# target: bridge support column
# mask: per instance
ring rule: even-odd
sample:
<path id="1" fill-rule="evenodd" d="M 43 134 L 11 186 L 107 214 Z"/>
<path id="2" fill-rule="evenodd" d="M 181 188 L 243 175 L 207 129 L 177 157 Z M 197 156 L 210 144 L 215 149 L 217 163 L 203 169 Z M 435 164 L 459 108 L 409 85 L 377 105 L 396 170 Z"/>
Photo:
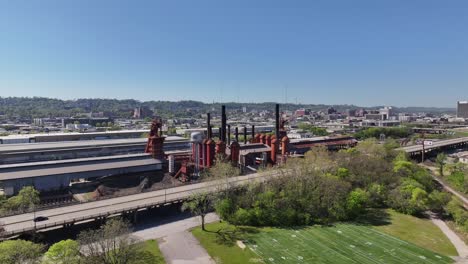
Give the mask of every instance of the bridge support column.
<path id="1" fill-rule="evenodd" d="M 134 212 L 133 210 L 132 223 L 135 224 L 137 223 L 137 218 L 138 212 L 136 209 Z"/>

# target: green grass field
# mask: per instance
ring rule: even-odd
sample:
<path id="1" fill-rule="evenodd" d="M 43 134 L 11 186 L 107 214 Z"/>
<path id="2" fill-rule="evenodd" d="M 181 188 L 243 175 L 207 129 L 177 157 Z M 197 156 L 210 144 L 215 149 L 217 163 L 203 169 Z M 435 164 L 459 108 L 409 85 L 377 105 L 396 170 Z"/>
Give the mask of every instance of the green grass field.
<path id="1" fill-rule="evenodd" d="M 328 227 L 317 226 L 293 229 L 241 227 L 237 228 L 226 223 L 214 223 L 206 225 L 209 232 L 204 232 L 198 227 L 191 231 L 201 244 L 216 261 L 223 264 L 264 263 L 396 263 L 450 263 L 454 262 L 447 256 L 457 256 L 456 250 L 447 238 L 430 220 L 398 213 L 392 210 L 376 210 L 374 216 L 368 215 L 364 218 L 368 221 L 360 221 L 361 224 L 346 223 Z M 247 241 L 248 249 L 242 250 L 236 244 L 237 240 Z"/>
<path id="2" fill-rule="evenodd" d="M 415 245 L 396 238 L 378 231 L 369 227 L 350 224 L 338 224 L 331 227 L 322 227 L 316 226 L 307 228 L 295 229 L 269 229 L 254 235 L 248 241 L 248 247 L 267 263 L 341 263 L 345 264 L 352 263 L 359 263 L 363 264 L 372 263 L 451 263 L 453 262 L 450 258 L 419 247 Z"/>

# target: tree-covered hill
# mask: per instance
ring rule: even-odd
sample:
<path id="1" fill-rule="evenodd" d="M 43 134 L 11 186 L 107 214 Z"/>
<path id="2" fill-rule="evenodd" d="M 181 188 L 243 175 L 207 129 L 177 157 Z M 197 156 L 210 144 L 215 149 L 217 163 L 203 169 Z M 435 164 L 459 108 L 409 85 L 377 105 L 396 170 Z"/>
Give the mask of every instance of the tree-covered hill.
<path id="1" fill-rule="evenodd" d="M 125 100 L 109 99 L 88 99 L 66 100 L 38 97 L 0 97 L 0 115 L 5 115 L 9 117 L 35 118 L 44 117 L 55 117 L 72 116 L 79 113 L 92 112 L 104 112 L 105 115 L 117 118 L 127 118 L 132 116 L 134 107 L 146 107 L 150 109 L 155 109 L 158 115 L 165 117 L 186 117 L 220 108 L 221 103 L 205 103 L 191 100 L 175 102 L 167 101 L 141 101 L 130 99 Z M 343 112 L 348 109 L 356 109 L 360 108 L 373 109 L 377 109 L 381 106 L 369 107 L 361 107 L 353 105 L 295 104 L 282 104 L 282 110 L 295 110 L 299 108 L 305 108 L 314 111 L 326 110 L 329 106 Z M 230 102 L 225 104 L 228 110 L 240 110 L 244 107 L 247 107 L 249 111 L 253 109 L 260 110 L 273 110 L 275 102 L 255 103 L 238 103 Z M 448 108 L 416 107 L 409 107 L 407 108 L 394 108 L 398 112 L 420 112 L 443 113 L 454 113 L 456 109 Z"/>

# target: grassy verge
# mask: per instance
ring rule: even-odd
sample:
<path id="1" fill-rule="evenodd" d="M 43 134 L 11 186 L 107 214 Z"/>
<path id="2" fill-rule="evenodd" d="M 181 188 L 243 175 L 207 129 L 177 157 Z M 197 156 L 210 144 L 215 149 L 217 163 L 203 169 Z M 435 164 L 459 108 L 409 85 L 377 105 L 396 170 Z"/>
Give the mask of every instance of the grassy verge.
<path id="1" fill-rule="evenodd" d="M 159 249 L 157 242 L 154 240 L 146 240 L 148 241 L 141 242 L 140 245 L 141 246 L 145 256 L 142 260 L 138 261 L 138 264 L 164 264 L 166 263 L 162 254 Z"/>

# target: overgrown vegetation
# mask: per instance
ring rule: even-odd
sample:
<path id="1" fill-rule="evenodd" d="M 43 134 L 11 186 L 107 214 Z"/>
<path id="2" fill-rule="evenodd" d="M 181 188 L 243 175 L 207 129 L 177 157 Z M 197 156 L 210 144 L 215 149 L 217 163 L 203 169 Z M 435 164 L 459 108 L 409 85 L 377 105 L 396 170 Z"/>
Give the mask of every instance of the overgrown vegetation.
<path id="1" fill-rule="evenodd" d="M 406 214 L 418 215 L 427 210 L 441 210 L 448 201 L 447 195 L 436 190 L 429 172 L 406 158 L 405 154 L 395 152 L 384 144 L 378 144 L 375 139 L 370 139 L 361 143 L 355 148 L 334 153 L 322 148 L 316 148 L 307 153 L 304 159 L 291 160 L 280 170 L 284 176 L 273 178 L 264 183 L 253 183 L 243 189 L 222 196 L 216 204 L 216 211 L 225 220 L 235 225 L 266 226 L 283 226 L 306 225 L 317 223 L 327 223 L 354 219 L 370 207 L 389 207 Z"/>

